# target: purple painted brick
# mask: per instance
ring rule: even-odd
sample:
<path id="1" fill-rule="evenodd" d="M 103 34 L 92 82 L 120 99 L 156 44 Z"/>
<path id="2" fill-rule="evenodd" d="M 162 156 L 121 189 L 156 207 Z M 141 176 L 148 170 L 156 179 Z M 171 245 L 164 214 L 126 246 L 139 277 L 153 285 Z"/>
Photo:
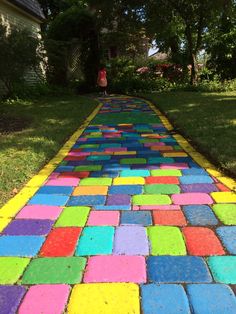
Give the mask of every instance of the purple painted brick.
<path id="1" fill-rule="evenodd" d="M 23 297 L 26 292 L 26 288 L 22 286 L 0 286 L 0 313 L 3 314 L 15 314 L 20 303 Z"/>
<path id="2" fill-rule="evenodd" d="M 181 188 L 182 192 L 189 193 L 198 193 L 196 192 L 203 193 L 209 193 L 218 191 L 217 187 L 213 184 L 206 184 L 202 183 L 202 184 L 186 184 L 181 185 Z"/>
<path id="3" fill-rule="evenodd" d="M 147 235 L 146 230 L 144 227 L 136 226 L 121 226 L 116 229 L 114 244 L 114 248 L 113 253 L 119 255 L 148 255 L 149 253 L 149 248 Z"/>
<path id="4" fill-rule="evenodd" d="M 122 194 L 116 194 L 112 195 L 109 195 L 107 199 L 107 204 L 105 205 L 130 205 L 131 201 L 131 197 L 130 195 Z"/>
<path id="5" fill-rule="evenodd" d="M 10 223 L 4 231 L 3 234 L 8 235 L 46 235 L 49 233 L 54 222 L 50 220 L 44 220 L 28 219 L 30 220 L 24 219 L 18 219 Z"/>

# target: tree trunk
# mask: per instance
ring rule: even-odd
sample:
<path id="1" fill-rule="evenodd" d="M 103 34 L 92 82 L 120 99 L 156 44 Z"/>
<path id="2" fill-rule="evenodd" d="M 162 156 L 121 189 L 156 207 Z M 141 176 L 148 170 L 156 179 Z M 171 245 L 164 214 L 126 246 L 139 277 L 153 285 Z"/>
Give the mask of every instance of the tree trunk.
<path id="1" fill-rule="evenodd" d="M 193 52 L 190 56 L 191 66 L 191 73 L 190 84 L 192 85 L 196 85 L 197 83 L 197 74 L 198 70 L 196 56 Z"/>
<path id="2" fill-rule="evenodd" d="M 190 84 L 192 85 L 196 85 L 197 81 L 197 68 L 196 53 L 194 52 L 193 41 L 191 30 L 190 26 L 187 24 L 185 31 L 188 44 L 188 49 L 190 61 L 191 67 Z"/>

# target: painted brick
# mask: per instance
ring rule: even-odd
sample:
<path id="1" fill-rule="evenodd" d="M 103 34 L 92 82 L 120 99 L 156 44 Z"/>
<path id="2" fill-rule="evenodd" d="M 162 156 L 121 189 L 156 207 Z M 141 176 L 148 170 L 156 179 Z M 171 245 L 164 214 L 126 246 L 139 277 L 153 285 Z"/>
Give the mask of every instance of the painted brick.
<path id="1" fill-rule="evenodd" d="M 208 283 L 212 282 L 211 276 L 206 264 L 202 258 L 193 256 L 152 256 L 147 258 L 147 264 L 148 280 L 152 282 L 161 283 Z"/>
<path id="2" fill-rule="evenodd" d="M 202 227 L 185 227 L 184 229 L 183 227 L 183 232 L 185 239 L 188 252 L 191 255 L 203 256 L 218 255 L 224 255 L 225 253 L 222 245 L 219 240 L 215 234 L 211 229 Z"/>

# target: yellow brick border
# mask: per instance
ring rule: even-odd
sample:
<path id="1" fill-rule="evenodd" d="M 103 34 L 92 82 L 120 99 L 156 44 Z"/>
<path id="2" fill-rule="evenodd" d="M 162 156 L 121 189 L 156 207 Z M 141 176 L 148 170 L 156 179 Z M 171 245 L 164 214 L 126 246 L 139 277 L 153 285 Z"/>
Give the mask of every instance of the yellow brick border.
<path id="1" fill-rule="evenodd" d="M 97 114 L 101 108 L 103 104 L 98 102 L 98 105 L 93 111 L 85 120 L 81 126 L 77 129 L 69 139 L 63 146 L 56 155 L 56 156 L 51 159 L 48 164 L 47 164 L 32 178 L 28 182 L 21 190 L 18 194 L 9 200 L 0 210 L 0 220 L 5 221 L 10 218 L 14 218 L 15 216 L 20 210 L 29 200 L 37 191 L 41 185 L 45 182 L 48 177 L 55 169 L 58 165 L 66 156 L 77 139 L 83 132 L 92 120 Z"/>
<path id="2" fill-rule="evenodd" d="M 218 181 L 222 183 L 230 189 L 235 192 L 236 192 L 236 181 L 233 179 L 224 175 L 221 171 L 217 170 L 217 168 L 204 157 L 201 153 L 197 152 L 185 138 L 179 134 L 175 134 L 177 135 L 173 135 L 173 136 L 181 147 L 192 157 L 195 162 L 196 162 L 202 167 L 211 175 L 215 177 Z M 174 129 L 173 127 L 165 115 L 164 115 L 157 109 L 153 103 L 145 99 L 143 99 L 157 115 L 160 119 L 167 130 L 171 131 Z"/>

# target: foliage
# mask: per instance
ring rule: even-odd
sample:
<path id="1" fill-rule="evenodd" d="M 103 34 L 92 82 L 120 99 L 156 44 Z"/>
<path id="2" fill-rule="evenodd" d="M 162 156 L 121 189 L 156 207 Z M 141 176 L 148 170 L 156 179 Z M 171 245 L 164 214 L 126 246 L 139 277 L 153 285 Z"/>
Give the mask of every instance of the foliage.
<path id="1" fill-rule="evenodd" d="M 214 72 L 220 75 L 221 79 L 229 79 L 236 78 L 236 2 L 232 0 L 228 0 L 224 2 L 223 10 L 221 14 L 215 17 L 215 23 L 210 28 L 209 33 L 206 39 L 207 43 L 206 47 L 207 51 L 210 56 L 208 63 L 208 67 Z M 219 26 L 215 27 L 216 23 Z"/>
<path id="2" fill-rule="evenodd" d="M 23 80 L 25 76 L 29 70 L 37 68 L 42 58 L 41 52 L 39 48 L 39 43 L 38 39 L 33 37 L 27 29 L 23 30 L 12 28 L 8 33 L 7 27 L 3 25 L 0 25 L 0 79 L 4 84 L 7 91 L 7 95 L 11 95 L 13 92 L 15 84 Z"/>
<path id="3" fill-rule="evenodd" d="M 63 85 L 67 85 L 71 77 L 70 65 L 79 63 L 85 80 L 88 85 L 95 85 L 99 59 L 98 38 L 96 28 L 96 23 L 92 15 L 89 11 L 75 7 L 71 7 L 71 8 L 58 15 L 50 25 L 47 35 L 47 39 L 46 43 L 48 52 L 49 64 L 49 68 L 48 70 L 50 81 L 57 84 Z"/>
<path id="4" fill-rule="evenodd" d="M 164 0 L 149 0 L 147 3 L 147 21 L 149 21 L 149 26 L 161 39 L 163 43 L 162 46 L 166 49 L 170 48 L 172 52 L 172 56 L 180 59 L 181 55 L 187 56 L 187 60 L 191 65 L 191 84 L 196 84 L 197 80 L 197 55 L 203 47 L 203 38 L 215 15 L 220 13 L 223 5 L 223 0 L 218 0 L 214 1 L 208 0 L 201 1 L 197 0 Z M 154 11 L 157 14 L 153 14 Z"/>

